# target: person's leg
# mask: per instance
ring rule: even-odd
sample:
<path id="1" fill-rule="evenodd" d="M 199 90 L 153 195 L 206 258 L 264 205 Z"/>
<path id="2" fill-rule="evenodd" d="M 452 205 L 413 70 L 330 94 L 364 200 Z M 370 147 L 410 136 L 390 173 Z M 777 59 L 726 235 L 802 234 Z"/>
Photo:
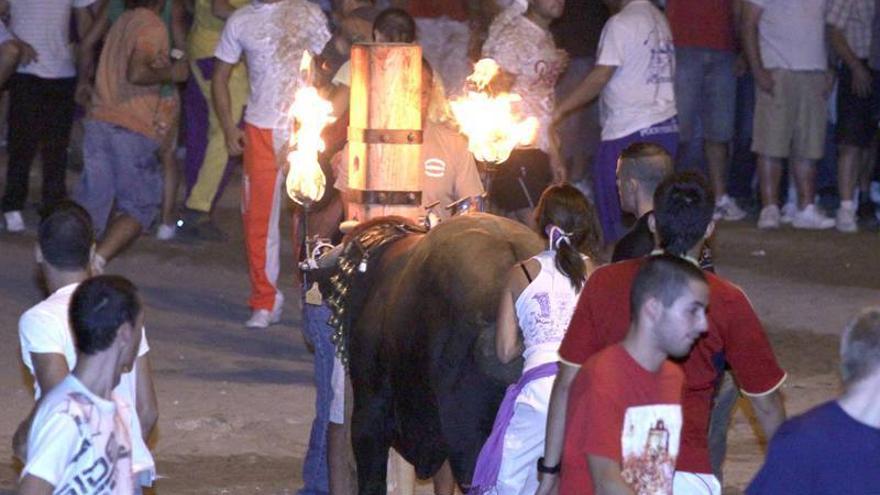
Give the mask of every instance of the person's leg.
<path id="1" fill-rule="evenodd" d="M 456 484 L 455 479 L 448 460 L 446 460 L 437 472 L 432 478 L 432 482 L 434 490 L 434 495 L 454 495 Z"/>
<path id="2" fill-rule="evenodd" d="M 164 226 L 173 234 L 176 217 L 176 202 L 180 176 L 176 152 L 180 128 L 179 121 L 180 112 L 178 106 L 178 111 L 170 126 L 167 134 L 164 138 L 159 152 L 159 156 L 162 169 L 163 185 L 162 202 L 160 218 L 160 229 Z"/>
<path id="3" fill-rule="evenodd" d="M 335 347 L 330 339 L 333 329 L 326 323 L 332 314 L 327 306 L 311 304 L 303 302 L 303 332 L 314 348 L 314 381 L 316 392 L 315 415 L 310 434 L 308 448 L 303 466 L 303 488 L 298 491 L 299 495 L 316 494 L 325 494 L 329 492 L 328 436 L 328 426 L 331 402 L 333 393 L 331 385 Z"/>
<path id="4" fill-rule="evenodd" d="M 728 184 L 728 194 L 737 200 L 740 205 L 751 204 L 755 198 L 755 192 L 752 185 L 756 169 L 756 156 L 751 150 L 755 102 L 755 91 L 753 77 L 748 72 L 736 79 L 736 104 L 731 163 Z"/>
<path id="5" fill-rule="evenodd" d="M 837 162 L 838 170 L 837 176 L 838 184 L 838 192 L 841 202 L 847 201 L 853 203 L 856 189 L 858 176 L 864 156 L 863 149 L 854 145 L 838 144 L 838 158 Z"/>
<path id="6" fill-rule="evenodd" d="M 77 81 L 73 78 L 65 79 L 52 80 L 48 87 L 47 99 L 45 101 L 46 107 L 42 110 L 42 114 L 46 121 L 45 131 L 42 137 L 41 157 L 42 161 L 42 198 L 41 211 L 48 211 L 67 195 L 65 179 L 68 160 L 68 148 L 75 109 L 74 95 Z"/>
<path id="7" fill-rule="evenodd" d="M 623 230 L 621 219 L 622 212 L 620 208 L 616 179 L 616 167 L 618 155 L 629 142 L 623 139 L 600 142 L 592 172 L 595 204 L 603 233 L 603 241 L 605 245 L 612 245 L 622 236 Z"/>
<path id="8" fill-rule="evenodd" d="M 727 184 L 729 149 L 734 131 L 735 107 L 736 97 L 735 56 L 732 52 L 711 50 L 704 83 L 705 89 L 705 99 L 701 115 L 704 135 L 704 150 L 707 162 L 708 174 L 716 202 L 716 219 L 735 221 L 740 220 L 746 215 L 727 194 Z"/>
<path id="9" fill-rule="evenodd" d="M 823 158 L 828 135 L 827 112 L 827 101 L 823 94 L 826 83 L 824 73 L 797 73 L 792 76 L 792 83 L 789 87 L 790 94 L 798 100 L 797 112 L 792 140 L 792 149 L 790 165 L 795 184 L 798 210 L 794 216 L 792 224 L 795 228 L 816 229 L 831 228 L 835 226 L 835 220 L 826 216 L 815 204 L 816 190 L 817 162 Z"/>
<path id="10" fill-rule="evenodd" d="M 280 320 L 280 309 L 281 295 L 276 286 L 280 267 L 279 249 L 280 245 L 279 223 L 281 206 L 281 187 L 283 175 L 276 163 L 272 131 L 245 125 L 244 173 L 242 179 L 242 215 L 251 286 L 251 295 L 248 302 L 250 307 L 256 311 L 262 310 L 273 313 L 267 325 Z"/>
<path id="11" fill-rule="evenodd" d="M 42 117 L 45 88 L 42 79 L 32 75 L 14 74 L 9 82 L 10 90 L 9 128 L 7 173 L 5 191 L 2 201 L 2 209 L 4 213 L 22 211 L 28 194 L 30 168 L 39 149 L 39 145 L 47 123 Z"/>
<path id="12" fill-rule="evenodd" d="M 328 434 L 329 480 L 330 495 L 353 495 L 356 491 L 355 481 L 356 477 L 355 466 L 351 444 L 351 387 L 347 380 L 346 371 L 338 357 L 334 356 L 331 377 L 332 400 L 330 404 Z"/>
<path id="13" fill-rule="evenodd" d="M 211 107 L 210 94 L 210 82 L 201 77 L 198 61 L 190 61 L 190 78 L 187 82 L 183 94 L 183 109 L 185 121 L 185 137 L 186 157 L 183 169 L 183 175 L 185 187 L 185 194 L 188 199 L 197 180 L 204 159 L 208 132 L 208 112 Z M 203 90 L 203 86 L 208 90 Z"/>
<path id="14" fill-rule="evenodd" d="M 701 168 L 701 158 L 698 153 L 692 153 L 693 142 L 697 137 L 697 126 L 701 108 L 706 104 L 704 96 L 706 63 L 707 50 L 685 47 L 677 47 L 675 51 L 676 59 L 676 67 L 674 84 L 677 114 L 679 125 L 679 138 L 678 155 L 676 159 L 676 170 L 697 170 Z"/>
<path id="15" fill-rule="evenodd" d="M 211 211 L 214 201 L 220 193 L 221 185 L 230 160 L 226 150 L 225 138 L 220 123 L 212 105 L 208 109 L 207 145 L 204 152 L 202 162 L 199 167 L 197 176 L 186 202 L 186 207 L 191 210 L 207 214 Z M 243 65 L 234 67 L 230 80 L 230 92 L 233 120 L 239 121 L 247 98 L 247 86 L 246 75 Z M 205 97 L 210 99 L 210 76 L 213 72 L 213 59 L 198 60 L 199 73 L 194 74 L 194 78 Z"/>
<path id="16" fill-rule="evenodd" d="M 92 120 L 84 120 L 83 154 L 84 167 L 77 187 L 74 192 L 73 199 L 89 213 L 96 236 L 101 237 L 105 230 L 113 204 L 115 194 L 113 162 L 114 156 L 110 144 L 112 137 L 112 125 L 103 122 Z"/>
<path id="17" fill-rule="evenodd" d="M 534 380 L 525 386 L 516 400 L 513 414 L 504 436 L 502 456 L 495 493 L 499 495 L 522 495 L 535 493 L 538 487 L 538 474 L 535 468 L 538 458 L 543 455 L 547 414 L 549 399 L 555 377 L 551 376 Z"/>
<path id="18" fill-rule="evenodd" d="M 106 262 L 112 260 L 126 247 L 135 241 L 141 233 L 152 225 L 160 211 L 163 191 L 162 172 L 158 154 L 160 142 L 133 131 L 115 126 L 108 144 L 112 151 L 113 160 L 111 164 L 114 173 L 116 215 L 111 221 L 105 234 L 98 244 L 96 252 Z"/>
<path id="19" fill-rule="evenodd" d="M 757 227 L 764 229 L 774 229 L 779 227 L 781 219 L 779 208 L 779 187 L 782 174 L 782 159 L 790 155 L 792 137 L 796 123 L 798 103 L 796 96 L 791 94 L 793 85 L 791 71 L 773 70 L 772 74 L 775 84 L 774 93 L 771 95 L 756 87 L 756 97 L 752 151 L 758 155 L 757 167 L 762 208 Z"/>

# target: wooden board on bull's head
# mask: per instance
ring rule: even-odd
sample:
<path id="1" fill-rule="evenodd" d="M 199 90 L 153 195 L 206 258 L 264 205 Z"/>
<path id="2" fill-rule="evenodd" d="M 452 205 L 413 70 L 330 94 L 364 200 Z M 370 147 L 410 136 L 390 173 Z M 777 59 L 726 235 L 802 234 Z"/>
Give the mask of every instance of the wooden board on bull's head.
<path id="1" fill-rule="evenodd" d="M 367 273 L 373 272 L 361 312 L 353 317 L 349 338 L 350 374 L 355 395 L 352 419 L 352 435 L 361 493 L 384 493 L 388 448 L 393 445 L 415 468 L 420 478 L 431 476 L 448 457 L 459 484 L 469 484 L 479 451 L 491 429 L 498 406 L 508 383 L 519 377 L 520 363 L 506 370 L 494 356 L 494 337 L 496 312 L 508 271 L 517 261 L 524 260 L 544 249 L 540 238 L 521 224 L 496 216 L 473 213 L 444 222 L 425 235 L 418 234 L 402 238 L 387 246 L 378 259 L 370 257 Z"/>
<path id="2" fill-rule="evenodd" d="M 421 207 L 422 173 L 419 160 L 422 124 L 421 108 L 422 54 L 420 46 L 413 44 L 389 43 L 358 43 L 351 48 L 351 88 L 350 99 L 348 183 L 350 202 L 350 218 L 363 221 L 384 215 L 398 215 L 409 218 L 415 218 L 423 214 Z"/>

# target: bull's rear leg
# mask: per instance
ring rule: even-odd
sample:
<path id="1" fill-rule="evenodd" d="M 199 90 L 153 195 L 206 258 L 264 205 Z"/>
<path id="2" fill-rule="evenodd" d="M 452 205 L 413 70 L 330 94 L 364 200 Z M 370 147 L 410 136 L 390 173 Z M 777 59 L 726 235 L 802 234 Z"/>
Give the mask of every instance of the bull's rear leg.
<path id="1" fill-rule="evenodd" d="M 354 408 L 352 415 L 352 444 L 357 465 L 358 491 L 359 495 L 382 495 L 386 494 L 388 455 L 392 442 L 392 433 L 393 421 L 390 403 L 390 395 L 387 390 L 375 395 L 355 397 Z"/>

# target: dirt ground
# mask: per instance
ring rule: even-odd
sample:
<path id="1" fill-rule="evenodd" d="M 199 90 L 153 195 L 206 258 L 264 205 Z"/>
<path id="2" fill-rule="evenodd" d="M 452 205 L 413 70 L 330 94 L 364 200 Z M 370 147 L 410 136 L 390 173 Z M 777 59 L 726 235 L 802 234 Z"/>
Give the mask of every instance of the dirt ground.
<path id="1" fill-rule="evenodd" d="M 160 242 L 146 236 L 120 258 L 109 265 L 108 271 L 128 276 L 140 286 L 147 305 L 147 330 L 161 413 L 154 448 L 160 475 L 154 494 L 293 494 L 302 482 L 300 472 L 314 408 L 311 360 L 300 333 L 299 294 L 291 276 L 284 277 L 285 309 L 283 323 L 262 331 L 246 330 L 241 323 L 249 316 L 245 301 L 248 289 L 237 204 L 238 190 L 234 179 L 219 208 L 220 223 L 233 237 L 228 243 L 190 245 Z M 875 233 L 848 234 L 799 232 L 789 229 L 769 233 L 756 231 L 752 221 L 724 225 L 719 229 L 717 251 L 718 272 L 745 288 L 766 326 L 780 361 L 789 374 L 783 389 L 789 414 L 797 414 L 834 396 L 837 390 L 837 337 L 845 321 L 861 306 L 880 303 L 880 237 Z M 17 329 L 18 316 L 43 296 L 35 280 L 33 254 L 34 228 L 22 235 L 0 233 L 0 327 L 5 344 L 0 349 L 0 390 L 0 495 L 13 493 L 19 468 L 12 461 L 10 444 L 13 430 L 32 405 L 30 379 L 20 363 Z M 729 435 L 730 448 L 725 470 L 725 493 L 740 494 L 762 462 L 762 444 L 754 433 L 746 406 L 739 408 Z M 292 270 L 289 234 L 283 247 L 285 274 Z M 25 217 L 34 225 L 37 216 L 30 210 Z M 0 187 L 5 177 L 5 167 L 0 166 Z M 424 484 L 419 492 L 431 490 Z"/>

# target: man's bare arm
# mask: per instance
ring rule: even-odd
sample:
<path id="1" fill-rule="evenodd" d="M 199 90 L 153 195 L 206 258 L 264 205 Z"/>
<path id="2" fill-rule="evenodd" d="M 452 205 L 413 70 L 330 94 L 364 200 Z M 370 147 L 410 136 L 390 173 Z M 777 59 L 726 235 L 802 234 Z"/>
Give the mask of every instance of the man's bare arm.
<path id="1" fill-rule="evenodd" d="M 32 475 L 28 474 L 21 481 L 18 491 L 18 495 L 52 495 L 54 488 L 54 486 L 42 479 Z"/>
<path id="2" fill-rule="evenodd" d="M 142 430 L 142 434 L 145 442 L 147 441 L 158 419 L 158 403 L 153 381 L 149 353 L 137 358 L 136 363 L 137 374 L 136 391 L 136 396 L 137 400 L 136 409 Z"/>
<path id="3" fill-rule="evenodd" d="M 616 70 L 617 66 L 600 65 L 596 65 L 587 76 L 563 101 L 558 104 L 554 114 L 554 120 L 559 121 L 572 111 L 596 98 L 613 76 Z"/>
<path id="4" fill-rule="evenodd" d="M 781 394 L 778 389 L 768 394 L 759 396 L 747 396 L 755 412 L 756 417 L 764 432 L 768 441 L 772 438 L 778 428 L 784 421 L 786 416 L 783 402 Z"/>
<path id="5" fill-rule="evenodd" d="M 230 4 L 229 0 L 212 0 L 211 9 L 213 15 L 221 19 L 227 19 L 234 13 L 236 9 Z"/>
<path id="6" fill-rule="evenodd" d="M 126 75 L 129 82 L 136 85 L 143 85 L 147 86 L 166 83 L 172 83 L 185 82 L 188 77 L 188 63 L 184 60 L 176 60 L 169 64 L 157 66 L 155 54 L 151 54 L 141 50 L 135 50 L 130 59 L 127 66 Z"/>
<path id="7" fill-rule="evenodd" d="M 763 12 L 762 8 L 747 0 L 743 3 L 743 14 L 742 39 L 745 53 L 757 85 L 763 91 L 772 94 L 774 89 L 774 81 L 771 74 L 764 66 L 761 56 L 759 44 L 759 23 Z"/>

